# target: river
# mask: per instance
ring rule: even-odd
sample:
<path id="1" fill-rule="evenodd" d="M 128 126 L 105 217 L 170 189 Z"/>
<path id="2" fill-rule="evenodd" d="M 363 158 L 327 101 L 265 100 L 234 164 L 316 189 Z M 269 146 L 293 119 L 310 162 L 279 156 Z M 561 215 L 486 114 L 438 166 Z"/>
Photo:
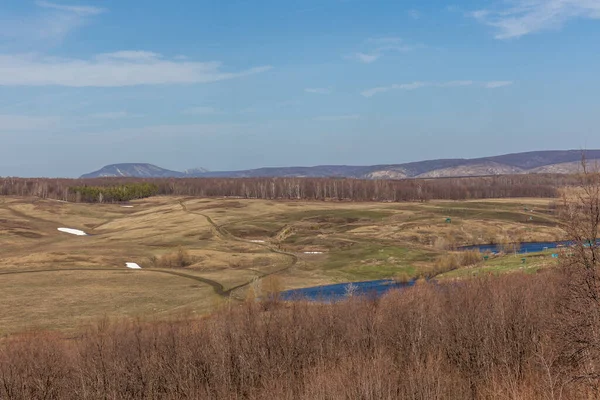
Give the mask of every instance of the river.
<path id="1" fill-rule="evenodd" d="M 346 299 L 350 296 L 365 296 L 380 297 L 390 290 L 413 286 L 415 282 L 402 283 L 391 280 L 377 280 L 373 281 L 344 283 L 290 290 L 282 292 L 279 295 L 282 300 L 304 300 L 323 302 L 334 302 Z"/>
<path id="2" fill-rule="evenodd" d="M 402 283 L 391 280 L 373 280 L 375 281 L 352 282 L 296 289 L 280 292 L 279 295 L 281 299 L 286 301 L 295 300 L 305 300 L 323 302 L 332 302 L 341 301 L 351 296 L 367 296 L 380 297 L 387 292 L 391 290 L 413 286 L 415 282 Z M 533 253 L 551 249 L 570 246 L 574 242 L 564 241 L 556 242 L 530 242 L 520 243 L 519 254 Z M 475 245 L 460 247 L 459 250 L 478 250 L 481 252 L 486 252 L 499 253 L 502 245 L 492 244 L 487 245 Z"/>

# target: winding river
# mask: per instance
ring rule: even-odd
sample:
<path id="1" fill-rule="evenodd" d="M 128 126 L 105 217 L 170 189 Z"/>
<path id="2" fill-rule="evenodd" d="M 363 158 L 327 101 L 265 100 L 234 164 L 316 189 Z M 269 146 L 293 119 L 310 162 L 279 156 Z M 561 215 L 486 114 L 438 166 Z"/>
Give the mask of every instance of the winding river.
<path id="1" fill-rule="evenodd" d="M 279 293 L 280 298 L 285 301 L 300 300 L 305 300 L 323 302 L 334 302 L 346 299 L 350 296 L 367 296 L 380 297 L 390 290 L 413 286 L 415 282 L 401 283 L 391 280 L 375 280 L 362 282 L 344 283 L 329 285 L 304 288 L 285 291 Z M 564 241 L 556 242 L 530 242 L 520 243 L 519 254 L 534 253 L 552 249 L 571 246 L 574 242 Z M 481 252 L 486 252 L 499 253 L 501 250 L 500 245 L 495 244 L 489 245 L 476 245 L 460 247 L 459 250 L 478 250 Z"/>

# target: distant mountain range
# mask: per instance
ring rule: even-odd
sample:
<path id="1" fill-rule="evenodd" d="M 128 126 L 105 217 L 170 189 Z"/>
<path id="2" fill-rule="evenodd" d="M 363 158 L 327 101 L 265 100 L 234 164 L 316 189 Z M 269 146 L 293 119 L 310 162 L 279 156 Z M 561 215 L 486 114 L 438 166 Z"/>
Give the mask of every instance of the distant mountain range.
<path id="1" fill-rule="evenodd" d="M 582 150 L 567 150 L 565 151 L 538 151 L 472 159 L 441 159 L 399 164 L 364 166 L 353 166 L 337 165 L 306 167 L 282 167 L 264 168 L 236 171 L 218 171 L 214 172 L 199 168 L 187 170 L 183 172 L 167 170 L 151 164 L 139 163 L 112 164 L 90 173 L 82 175 L 81 178 L 113 177 L 139 177 L 144 178 L 155 177 L 159 178 L 172 177 L 231 177 L 235 178 L 250 177 L 341 177 L 367 179 L 393 179 L 459 177 L 499 175 L 531 173 L 573 173 L 581 169 Z M 600 163 L 600 150 L 585 150 L 586 159 L 592 164 Z"/>

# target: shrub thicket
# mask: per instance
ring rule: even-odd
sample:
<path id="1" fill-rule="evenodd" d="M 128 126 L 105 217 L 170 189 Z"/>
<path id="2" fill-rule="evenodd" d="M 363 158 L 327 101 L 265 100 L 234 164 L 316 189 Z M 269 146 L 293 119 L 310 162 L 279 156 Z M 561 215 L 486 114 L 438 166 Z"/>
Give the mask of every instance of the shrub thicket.
<path id="1" fill-rule="evenodd" d="M 561 355 L 565 344 L 553 318 L 557 313 L 562 282 L 559 273 L 548 272 L 543 274 L 481 278 L 459 284 L 420 284 L 408 290 L 393 292 L 379 300 L 354 298 L 340 304 L 281 303 L 270 301 L 265 305 L 251 300 L 244 305 L 224 309 L 207 319 L 148 324 L 140 322 L 102 322 L 82 335 L 68 340 L 52 334 L 36 334 L 10 337 L 0 344 L 0 399 L 182 399 L 274 399 L 552 399 L 597 398 L 595 389 L 572 378 L 574 373 L 580 373 L 588 366 L 573 367 Z"/>

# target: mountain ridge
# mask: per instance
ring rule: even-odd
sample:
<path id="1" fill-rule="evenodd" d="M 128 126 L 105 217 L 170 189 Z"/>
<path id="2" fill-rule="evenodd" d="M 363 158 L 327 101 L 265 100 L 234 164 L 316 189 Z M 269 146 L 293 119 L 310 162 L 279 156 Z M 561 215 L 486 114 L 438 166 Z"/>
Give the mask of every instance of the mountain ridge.
<path id="1" fill-rule="evenodd" d="M 82 179 L 89 178 L 112 177 L 138 177 L 142 178 L 155 177 L 183 177 L 187 175 L 183 172 L 174 171 L 162 168 L 152 164 L 146 163 L 122 163 L 118 164 L 113 164 L 105 166 L 96 171 L 79 176 Z"/>
<path id="2" fill-rule="evenodd" d="M 497 175 L 550 172 L 555 173 L 572 173 L 580 170 L 582 154 L 585 154 L 586 159 L 595 162 L 600 162 L 600 150 L 553 150 L 549 151 L 535 151 L 469 159 L 464 158 L 427 160 L 400 164 L 385 164 L 366 166 L 338 165 L 321 165 L 309 167 L 270 167 L 233 171 L 210 171 L 200 168 L 193 169 L 182 172 L 169 170 L 147 163 L 127 163 L 107 165 L 98 170 L 81 176 L 80 178 L 117 177 L 161 178 L 172 177 L 176 178 L 191 177 L 235 178 L 268 177 L 328 177 L 370 179 L 440 178 L 447 177 Z"/>

